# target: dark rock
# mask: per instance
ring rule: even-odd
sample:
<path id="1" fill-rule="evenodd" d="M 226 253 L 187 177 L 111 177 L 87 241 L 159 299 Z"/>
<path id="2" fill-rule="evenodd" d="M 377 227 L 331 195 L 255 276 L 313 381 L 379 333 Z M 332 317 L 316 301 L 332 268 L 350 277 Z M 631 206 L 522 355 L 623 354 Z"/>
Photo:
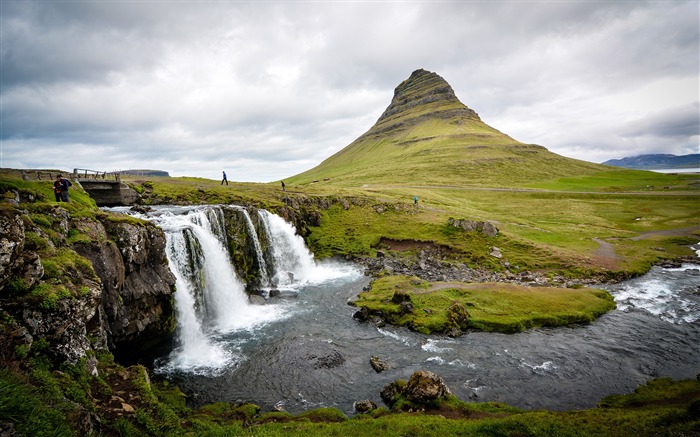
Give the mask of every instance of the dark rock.
<path id="1" fill-rule="evenodd" d="M 357 311 L 353 314 L 353 318 L 361 322 L 365 322 L 369 320 L 370 316 L 370 313 L 368 308 L 364 306 Z"/>
<path id="2" fill-rule="evenodd" d="M 406 399 L 413 403 L 420 404 L 426 404 L 446 397 L 452 393 L 444 382 L 441 377 L 429 371 L 422 370 L 414 373 L 410 378 L 403 392 Z"/>
<path id="3" fill-rule="evenodd" d="M 133 205 L 130 209 L 135 212 L 137 212 L 142 214 L 146 214 L 151 211 L 152 211 L 152 207 L 145 205 Z"/>
<path id="4" fill-rule="evenodd" d="M 370 400 L 363 400 L 355 403 L 354 407 L 356 412 L 360 413 L 361 414 L 369 412 L 377 409 L 377 404 Z"/>
<path id="5" fill-rule="evenodd" d="M 396 402 L 400 399 L 406 386 L 406 381 L 398 380 L 385 385 L 381 391 L 380 395 L 384 403 L 390 408 L 392 408 Z"/>
<path id="6" fill-rule="evenodd" d="M 370 363 L 372 367 L 377 373 L 381 373 L 382 371 L 389 370 L 390 368 L 387 362 L 381 359 L 377 356 L 372 356 L 370 359 Z"/>
<path id="7" fill-rule="evenodd" d="M 410 294 L 407 293 L 402 291 L 397 291 L 393 294 L 392 299 L 392 303 L 399 304 L 405 302 L 411 302 L 411 299 Z"/>
<path id="8" fill-rule="evenodd" d="M 405 301 L 400 303 L 399 308 L 401 314 L 408 314 L 413 313 L 414 309 L 414 305 L 410 302 Z"/>
<path id="9" fill-rule="evenodd" d="M 313 367 L 316 369 L 320 369 L 324 368 L 328 369 L 338 367 L 345 363 L 345 358 L 336 350 L 334 350 L 322 356 L 311 355 L 313 356 L 308 357 L 309 361 L 313 363 Z"/>
<path id="10" fill-rule="evenodd" d="M 413 373 L 408 382 L 402 380 L 398 380 L 384 386 L 380 394 L 382 399 L 389 408 L 393 408 L 399 399 L 404 398 L 407 402 L 405 407 L 413 409 L 421 409 L 433 406 L 436 401 L 439 401 L 451 395 L 451 392 L 444 382 L 441 377 L 429 371 L 422 370 Z"/>

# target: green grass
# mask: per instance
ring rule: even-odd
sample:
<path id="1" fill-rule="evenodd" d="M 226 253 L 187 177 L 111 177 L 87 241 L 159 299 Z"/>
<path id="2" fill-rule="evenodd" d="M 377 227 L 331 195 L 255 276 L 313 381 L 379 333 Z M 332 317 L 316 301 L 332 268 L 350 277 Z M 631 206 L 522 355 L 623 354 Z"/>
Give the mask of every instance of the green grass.
<path id="1" fill-rule="evenodd" d="M 512 284 L 496 283 L 431 283 L 415 278 L 400 276 L 388 276 L 373 280 L 369 291 L 361 293 L 353 305 L 368 308 L 371 313 L 382 314 L 388 323 L 404 326 L 426 334 L 444 334 L 455 328 L 462 331 L 468 329 L 513 333 L 536 327 L 551 327 L 592 322 L 596 318 L 615 307 L 612 296 L 606 291 L 598 289 L 572 289 L 548 287 L 525 287 Z M 399 299 L 393 297 L 397 293 L 407 295 L 414 307 L 411 313 L 402 312 Z"/>

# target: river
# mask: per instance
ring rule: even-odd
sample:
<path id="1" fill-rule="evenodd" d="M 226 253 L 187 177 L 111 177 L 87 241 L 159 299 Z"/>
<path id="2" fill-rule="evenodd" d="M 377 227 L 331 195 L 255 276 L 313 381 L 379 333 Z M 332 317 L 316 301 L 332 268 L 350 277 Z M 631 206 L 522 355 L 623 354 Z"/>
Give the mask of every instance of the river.
<path id="1" fill-rule="evenodd" d="M 280 260 L 302 257 L 305 271 L 296 273 L 296 280 L 279 285 L 280 295 L 268 298 L 263 306 L 248 303 L 242 285 L 222 259 L 208 253 L 206 263 L 225 276 L 209 280 L 222 287 L 222 293 L 238 297 L 219 301 L 208 320 L 200 321 L 192 334 L 185 325 L 202 318 L 192 309 L 202 305 L 194 302 L 186 280 L 177 272 L 179 340 L 175 348 L 152 361 L 155 372 L 179 384 L 193 405 L 224 401 L 250 401 L 267 410 L 277 406 L 294 413 L 317 407 L 334 407 L 352 415 L 354 401 L 370 399 L 382 406 L 380 391 L 384 385 L 397 379 L 408 379 L 412 373 L 425 368 L 441 376 L 455 395 L 464 400 L 502 402 L 525 409 L 569 410 L 594 407 L 605 395 L 627 393 L 654 377 L 694 378 L 700 371 L 700 266 L 691 264 L 672 269 L 655 267 L 644 276 L 606 287 L 614 296 L 618 307 L 589 325 L 535 329 L 517 334 L 471 332 L 457 339 L 425 335 L 394 327 L 378 328 L 351 318 L 356 309 L 348 304 L 370 282 L 359 267 L 346 262 L 315 262 L 302 243 L 301 256 L 281 251 Z M 160 224 L 168 234 L 171 269 L 177 270 L 175 257 L 184 252 L 174 243 L 185 228 L 201 225 L 203 219 L 192 220 L 193 209 L 164 209 L 151 213 L 147 218 Z M 265 226 L 294 240 L 293 228 L 267 216 Z M 376 373 L 368 362 L 373 354 L 388 362 L 390 370 Z"/>

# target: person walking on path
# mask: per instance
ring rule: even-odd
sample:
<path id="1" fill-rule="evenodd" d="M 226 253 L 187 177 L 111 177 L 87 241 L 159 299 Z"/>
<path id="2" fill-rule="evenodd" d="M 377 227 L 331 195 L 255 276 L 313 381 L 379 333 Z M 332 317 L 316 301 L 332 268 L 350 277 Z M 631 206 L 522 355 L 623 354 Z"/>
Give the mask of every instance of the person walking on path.
<path id="1" fill-rule="evenodd" d="M 228 181 L 227 178 L 225 171 L 222 171 L 223 174 L 223 178 L 221 184 L 222 186 L 224 183 L 225 182 L 227 186 L 228 185 Z"/>

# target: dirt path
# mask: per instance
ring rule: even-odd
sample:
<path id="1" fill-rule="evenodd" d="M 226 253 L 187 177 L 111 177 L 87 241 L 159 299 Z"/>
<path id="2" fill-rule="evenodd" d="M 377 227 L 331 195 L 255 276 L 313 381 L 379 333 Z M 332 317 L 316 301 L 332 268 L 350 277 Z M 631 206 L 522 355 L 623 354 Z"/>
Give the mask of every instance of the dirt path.
<path id="1" fill-rule="evenodd" d="M 698 225 L 689 227 L 659 231 L 652 231 L 643 233 L 635 237 L 632 237 L 631 240 L 636 241 L 645 239 L 654 236 L 696 236 L 692 233 L 695 232 L 700 231 L 700 225 Z"/>
<path id="2" fill-rule="evenodd" d="M 615 253 L 614 246 L 609 242 L 599 238 L 593 238 L 591 239 L 600 245 L 592 254 L 597 257 L 600 263 L 608 267 L 614 266 L 618 260 L 623 258 Z M 692 233 L 695 232 L 700 231 L 700 225 L 675 229 L 645 232 L 629 239 L 633 241 L 637 241 L 649 238 L 655 236 L 698 236 Z"/>
<path id="3" fill-rule="evenodd" d="M 672 195 L 685 196 L 700 196 L 700 190 L 689 188 L 688 190 L 676 191 L 672 190 L 660 191 L 617 191 L 613 192 L 595 191 L 568 191 L 541 189 L 521 188 L 476 187 L 467 187 L 447 185 L 426 186 L 378 185 L 366 185 L 359 187 L 363 189 L 443 189 L 470 191 L 486 191 L 536 193 L 576 194 L 599 195 L 607 196 L 610 195 L 628 195 L 651 196 L 668 196 Z"/>

